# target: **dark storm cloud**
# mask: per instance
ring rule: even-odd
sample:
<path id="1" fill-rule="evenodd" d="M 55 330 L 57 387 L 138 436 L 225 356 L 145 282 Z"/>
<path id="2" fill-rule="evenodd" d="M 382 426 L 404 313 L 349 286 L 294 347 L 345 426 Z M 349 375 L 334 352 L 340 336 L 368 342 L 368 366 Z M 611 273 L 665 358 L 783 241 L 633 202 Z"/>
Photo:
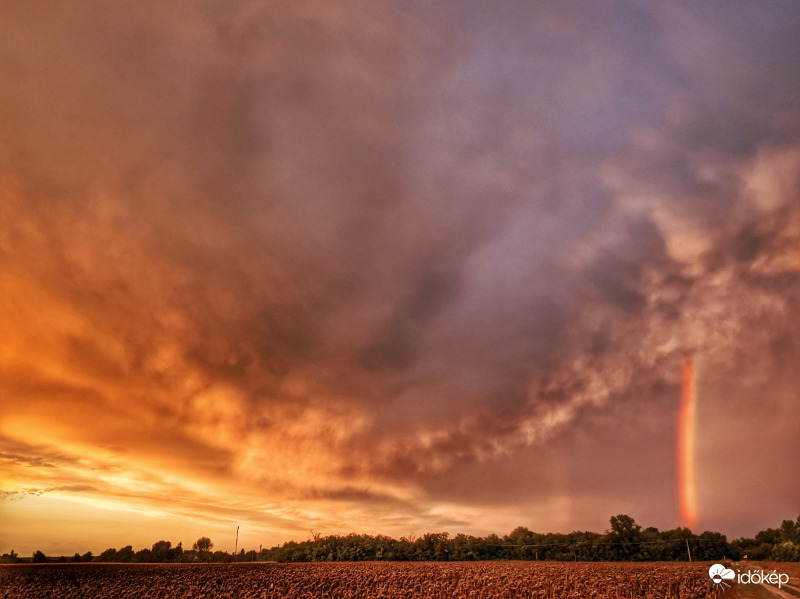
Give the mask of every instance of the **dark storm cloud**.
<path id="1" fill-rule="evenodd" d="M 727 399 L 745 405 L 753 388 L 772 387 L 780 410 L 797 410 L 792 376 L 770 386 L 762 369 L 797 355 L 790 339 L 798 310 L 798 155 L 800 76 L 797 71 L 799 10 L 790 4 L 711 3 L 648 7 L 632 2 L 566 4 L 514 2 L 498 7 L 480 3 L 303 3 L 291 6 L 238 2 L 164 7 L 157 4 L 7 7 L 0 62 L 10 75 L 0 89 L 0 163 L 7 196 L 1 208 L 0 266 L 14 277 L 8 297 L 36 295 L 37 304 L 8 300 L 21 332 L 40 315 L 52 322 L 26 356 L 46 347 L 38 368 L 9 365 L 8 393 L 20 393 L 26 379 L 43 398 L 42 380 L 61 379 L 77 410 L 96 410 L 110 421 L 134 419 L 122 446 L 145 455 L 173 452 L 184 468 L 245 473 L 255 486 L 306 497 L 304 475 L 325 470 L 314 497 L 379 503 L 386 492 L 369 485 L 412 485 L 433 502 L 477 473 L 509 482 L 519 469 L 508 461 L 553 442 L 529 477 L 542 496 L 604 487 L 593 472 L 645 496 L 636 459 L 612 473 L 602 466 L 629 452 L 642 435 L 615 442 L 611 422 L 590 430 L 607 454 L 570 434 L 623 405 L 655 419 L 675 418 L 664 397 L 674 390 L 678 358 L 688 348 L 703 354 L 715 385 L 736 371 L 750 378 Z M 640 450 L 667 479 L 670 434 L 654 434 L 652 446 Z M 108 446 L 122 426 L 79 435 Z M 709 414 L 723 404 L 722 394 L 709 382 Z M 292 448 L 309 470 L 289 465 Z M 545 464 L 563 463 L 558 482 Z"/>

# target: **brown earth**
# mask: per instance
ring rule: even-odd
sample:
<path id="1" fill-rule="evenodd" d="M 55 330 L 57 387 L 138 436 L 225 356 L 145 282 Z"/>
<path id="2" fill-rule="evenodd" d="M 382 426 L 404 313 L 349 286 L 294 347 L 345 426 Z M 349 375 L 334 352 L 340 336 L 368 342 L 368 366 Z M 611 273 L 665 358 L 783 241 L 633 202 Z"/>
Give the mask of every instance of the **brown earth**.
<path id="1" fill-rule="evenodd" d="M 279 564 L 275 563 L 134 565 L 128 564 L 64 564 L 0 566 L 0 598 L 55 598 L 162 598 L 195 597 L 295 599 L 349 598 L 458 599 L 463 598 L 608 599 L 622 597 L 629 599 L 693 599 L 730 596 L 720 594 L 708 577 L 708 564 L 635 563 L 471 562 L 365 562 L 343 563 Z"/>

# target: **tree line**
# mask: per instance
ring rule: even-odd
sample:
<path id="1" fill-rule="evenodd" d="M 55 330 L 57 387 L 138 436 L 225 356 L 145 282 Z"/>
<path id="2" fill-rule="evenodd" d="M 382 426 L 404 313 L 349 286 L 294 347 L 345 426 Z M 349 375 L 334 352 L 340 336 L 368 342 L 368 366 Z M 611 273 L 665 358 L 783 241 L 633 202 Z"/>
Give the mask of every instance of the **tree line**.
<path id="1" fill-rule="evenodd" d="M 433 533 L 396 539 L 381 535 L 375 536 L 354 534 L 324 536 L 312 533 L 311 538 L 301 542 L 292 541 L 267 549 L 244 551 L 234 554 L 221 551 L 212 552 L 213 543 L 209 537 L 200 537 L 190 550 L 163 540 L 136 552 L 129 545 L 120 549 L 110 548 L 95 557 L 91 552 L 53 559 L 38 551 L 30 558 L 22 559 L 13 551 L 0 557 L 3 563 L 26 561 L 41 563 L 52 561 L 71 562 L 171 563 L 261 561 L 296 562 L 325 561 L 461 561 L 494 560 L 591 561 L 700 561 L 727 559 L 740 560 L 800 561 L 800 515 L 796 521 L 784 520 L 778 528 L 769 528 L 756 534 L 754 538 L 743 538 L 728 542 L 724 534 L 706 531 L 698 535 L 683 527 L 661 532 L 653 526 L 643 529 L 629 515 L 618 515 L 610 518 L 611 529 L 605 532 L 535 533 L 522 526 L 503 537 L 493 534 L 483 537 L 461 534 Z"/>

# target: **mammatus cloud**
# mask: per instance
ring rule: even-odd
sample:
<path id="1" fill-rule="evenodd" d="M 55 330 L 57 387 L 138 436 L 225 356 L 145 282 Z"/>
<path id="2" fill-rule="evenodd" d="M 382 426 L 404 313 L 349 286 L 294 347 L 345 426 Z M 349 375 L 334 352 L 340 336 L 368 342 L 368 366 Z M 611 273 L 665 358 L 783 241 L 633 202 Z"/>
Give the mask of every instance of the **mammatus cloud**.
<path id="1" fill-rule="evenodd" d="M 689 349 L 697 354 L 699 394 L 701 525 L 739 535 L 791 515 L 800 491 L 792 480 L 766 484 L 798 443 L 787 425 L 799 410 L 795 375 L 800 254 L 800 120 L 797 115 L 797 10 L 732 3 L 643 8 L 633 3 L 574 7 L 516 4 L 495 11 L 479 5 L 312 3 L 289 7 L 240 2 L 223 5 L 35 7 L 5 7 L 0 63 L 10 75 L 0 88 L 0 384 L 3 492 L 10 499 L 38 493 L 169 511 L 225 522 L 247 517 L 275 541 L 309 528 L 406 534 L 412 529 L 530 526 L 601 529 L 607 516 L 647 504 L 658 527 L 675 525 L 675 500 L 641 484 L 643 459 L 661 479 L 674 479 L 673 448 L 680 356 Z M 775 464 L 750 484 L 711 476 L 713 464 L 726 459 Z M 761 515 L 741 504 L 742 491 L 761 486 Z M 501 499 L 465 483 L 479 479 L 507 485 Z M 752 438 L 760 452 L 747 452 L 741 438 Z"/>

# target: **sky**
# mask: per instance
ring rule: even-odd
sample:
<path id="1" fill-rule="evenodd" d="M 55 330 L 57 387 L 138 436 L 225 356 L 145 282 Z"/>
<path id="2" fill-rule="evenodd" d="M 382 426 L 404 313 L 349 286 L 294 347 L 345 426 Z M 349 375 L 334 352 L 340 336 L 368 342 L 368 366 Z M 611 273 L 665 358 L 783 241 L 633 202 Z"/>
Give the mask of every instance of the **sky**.
<path id="1" fill-rule="evenodd" d="M 682 362 L 692 354 L 696 376 L 696 531 L 716 530 L 736 539 L 800 515 L 800 134 L 800 4 L 787 1 L 601 2 L 314 0 L 295 2 L 215 1 L 61 2 L 36 1 L 0 4 L 0 501 L 0 552 L 62 554 L 210 538 L 218 549 L 249 548 L 332 534 L 507 533 L 519 525 L 538 532 L 607 531 L 610 516 L 623 513 L 659 530 L 680 527 L 678 433 Z"/>

